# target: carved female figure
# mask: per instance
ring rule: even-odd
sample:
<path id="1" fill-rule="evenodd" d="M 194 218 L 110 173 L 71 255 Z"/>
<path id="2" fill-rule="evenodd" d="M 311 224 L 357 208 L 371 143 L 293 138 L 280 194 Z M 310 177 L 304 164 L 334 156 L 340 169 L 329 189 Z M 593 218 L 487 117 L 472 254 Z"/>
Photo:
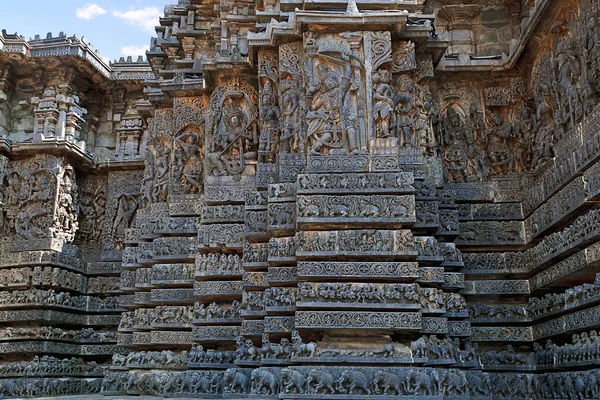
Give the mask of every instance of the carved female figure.
<path id="1" fill-rule="evenodd" d="M 520 121 L 515 128 L 517 139 L 515 155 L 515 169 L 520 173 L 527 171 L 531 166 L 533 155 L 532 156 L 533 136 L 533 130 L 535 125 L 535 121 L 532 109 L 526 105 L 522 105 L 519 109 Z"/>
<path id="2" fill-rule="evenodd" d="M 559 44 L 556 58 L 552 59 L 557 76 L 559 92 L 557 94 L 557 101 L 560 105 L 561 121 L 563 123 L 570 119 L 572 125 L 574 124 L 576 103 L 578 101 L 577 90 L 580 84 L 580 79 L 582 72 L 582 68 L 581 61 L 576 53 L 576 44 L 573 38 L 565 38 Z"/>
<path id="3" fill-rule="evenodd" d="M 466 180 L 467 154 L 467 150 L 465 138 L 466 136 L 466 130 L 463 122 L 457 111 L 450 107 L 447 112 L 447 118 L 448 122 L 446 135 L 447 134 L 449 138 L 448 144 L 444 147 L 443 158 L 447 168 L 450 181 L 455 182 L 463 182 Z"/>
<path id="4" fill-rule="evenodd" d="M 493 115 L 491 119 L 492 123 L 492 126 L 488 133 L 488 139 L 487 152 L 491 163 L 492 171 L 497 174 L 507 174 L 513 170 L 514 162 L 514 157 L 507 144 L 507 139 L 512 135 L 512 126 L 504 121 L 499 115 Z"/>
<path id="5" fill-rule="evenodd" d="M 553 148 L 555 136 L 553 130 L 553 116 L 554 112 L 550 100 L 549 102 L 550 90 L 545 84 L 541 89 L 543 93 L 537 97 L 538 105 L 536 112 L 536 121 L 534 128 L 535 136 L 533 146 L 533 153 L 532 166 L 535 168 L 548 159 L 553 157 Z"/>
<path id="6" fill-rule="evenodd" d="M 143 200 L 146 205 L 154 202 L 154 190 L 155 168 L 155 157 L 154 150 L 151 146 L 146 149 L 145 159 L 145 163 L 144 176 L 142 180 L 141 185 L 143 196 Z"/>
<path id="7" fill-rule="evenodd" d="M 315 95 L 311 103 L 311 109 L 307 114 L 308 123 L 307 138 L 313 141 L 309 153 L 313 155 L 322 155 L 330 149 L 339 149 L 346 148 L 350 154 L 358 154 L 357 131 L 347 113 L 348 109 L 345 103 L 346 96 L 351 88 L 352 67 L 348 54 L 342 54 L 344 69 L 343 75 L 321 62 L 317 67 L 317 84 L 309 88 L 308 93 L 310 97 Z"/>
<path id="8" fill-rule="evenodd" d="M 280 82 L 279 86 L 281 95 L 281 136 L 280 140 L 281 146 L 281 152 L 289 153 L 298 151 L 300 141 L 297 136 L 300 130 L 298 114 L 299 108 L 299 91 L 297 81 L 288 76 Z"/>
<path id="9" fill-rule="evenodd" d="M 167 201 L 168 194 L 169 174 L 169 160 L 170 148 L 168 144 L 161 140 L 158 140 L 156 146 L 157 156 L 155 160 L 155 165 L 156 177 L 154 185 L 154 192 L 153 196 L 156 201 L 162 202 Z"/>
<path id="10" fill-rule="evenodd" d="M 418 147 L 419 145 L 416 133 L 417 102 L 414 83 L 406 74 L 398 79 L 398 87 L 399 93 L 394 97 L 393 104 L 395 112 L 395 116 L 396 132 L 400 140 L 400 145 L 404 147 L 408 146 L 413 147 Z"/>
<path id="11" fill-rule="evenodd" d="M 372 78 L 375 89 L 374 96 L 374 101 L 373 116 L 375 123 L 376 138 L 387 138 L 391 136 L 390 128 L 391 120 L 393 113 L 393 109 L 392 90 L 390 85 L 391 79 L 390 72 L 386 70 L 382 69 L 373 74 Z"/>
<path id="12" fill-rule="evenodd" d="M 136 197 L 131 195 L 123 195 L 118 198 L 116 214 L 111 228 L 112 235 L 123 234 L 124 230 L 129 227 L 133 218 L 134 213 L 137 209 L 138 205 L 138 201 Z"/>
<path id="13" fill-rule="evenodd" d="M 438 146 L 434 132 L 433 123 L 433 117 L 436 112 L 433 99 L 433 96 L 431 92 L 425 92 L 419 102 L 419 107 L 418 118 L 416 122 L 416 127 L 418 131 L 418 140 L 425 154 L 433 155 L 435 154 Z"/>
<path id="14" fill-rule="evenodd" d="M 276 152 L 277 138 L 279 134 L 279 120 L 280 116 L 279 109 L 276 104 L 276 96 L 271 81 L 267 80 L 265 83 L 261 96 L 262 101 L 261 108 L 261 117 L 262 123 L 258 150 L 259 156 L 264 162 L 272 161 Z"/>

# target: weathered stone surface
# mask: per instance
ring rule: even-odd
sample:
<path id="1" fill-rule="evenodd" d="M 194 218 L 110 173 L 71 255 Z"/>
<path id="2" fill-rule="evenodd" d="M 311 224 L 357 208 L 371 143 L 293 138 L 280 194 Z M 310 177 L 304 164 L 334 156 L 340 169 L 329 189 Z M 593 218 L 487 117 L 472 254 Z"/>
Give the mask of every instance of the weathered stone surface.
<path id="1" fill-rule="evenodd" d="M 107 65 L 85 40 L 64 36 L 31 39 L 0 32 L 0 349 L 0 397 L 58 397 L 103 394 L 106 398 L 415 399 L 599 399 L 600 221 L 600 86 L 600 6 L 589 0 L 497 2 L 441 0 L 437 2 L 319 1 L 206 2 L 183 0 L 167 5 L 145 60 L 124 59 Z"/>

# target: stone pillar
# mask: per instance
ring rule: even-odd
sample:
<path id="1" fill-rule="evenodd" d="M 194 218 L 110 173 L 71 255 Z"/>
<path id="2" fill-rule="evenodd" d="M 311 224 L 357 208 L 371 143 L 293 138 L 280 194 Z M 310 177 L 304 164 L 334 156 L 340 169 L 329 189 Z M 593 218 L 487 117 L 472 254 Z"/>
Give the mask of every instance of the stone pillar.
<path id="1" fill-rule="evenodd" d="M 438 15 L 448 21 L 449 40 L 449 44 L 446 55 L 455 56 L 463 54 L 468 56 L 477 55 L 476 43 L 472 26 L 473 20 L 477 18 L 483 6 L 472 4 L 462 4 L 460 5 L 446 5 L 441 8 Z"/>

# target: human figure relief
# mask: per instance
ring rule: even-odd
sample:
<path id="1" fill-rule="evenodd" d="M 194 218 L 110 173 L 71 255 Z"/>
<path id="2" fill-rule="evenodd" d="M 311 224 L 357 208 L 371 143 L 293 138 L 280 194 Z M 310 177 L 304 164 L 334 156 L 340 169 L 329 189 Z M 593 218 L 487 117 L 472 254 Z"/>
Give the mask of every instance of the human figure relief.
<path id="1" fill-rule="evenodd" d="M 588 61 L 590 65 L 590 69 L 588 79 L 596 79 L 600 78 L 600 21 L 599 23 L 600 5 L 592 4 L 588 12 L 587 23 L 587 41 Z"/>
<path id="2" fill-rule="evenodd" d="M 298 81 L 288 75 L 284 80 L 280 81 L 279 87 L 281 96 L 281 127 L 280 148 L 281 152 L 287 153 L 298 152 L 302 140 L 298 136 L 300 132 L 299 105 L 299 92 Z"/>
<path id="3" fill-rule="evenodd" d="M 533 141 L 533 136 L 535 124 L 535 116 L 533 110 L 525 104 L 522 104 L 518 111 L 519 115 L 519 122 L 516 124 L 514 133 L 517 137 L 515 156 L 515 167 L 517 172 L 521 173 L 530 169 L 533 157 L 532 151 Z"/>
<path id="4" fill-rule="evenodd" d="M 98 241 L 104 232 L 103 231 L 103 222 L 106 209 L 106 201 L 105 192 L 99 189 L 96 193 L 86 193 L 81 197 L 80 204 L 79 228 L 77 234 L 79 241 Z"/>
<path id="5" fill-rule="evenodd" d="M 487 135 L 488 139 L 487 151 L 492 170 L 496 174 L 507 174 L 513 171 L 514 163 L 514 156 L 509 147 L 507 141 L 512 136 L 512 126 L 508 123 L 504 122 L 503 118 L 498 115 L 492 115 L 491 120 L 492 125 L 489 130 Z"/>
<path id="6" fill-rule="evenodd" d="M 553 157 L 553 148 L 555 140 L 554 127 L 553 129 L 554 112 L 550 98 L 551 94 L 550 90 L 547 86 L 543 86 L 541 94 L 536 97 L 536 101 L 538 104 L 535 115 L 535 122 L 534 129 L 535 135 L 533 143 L 533 150 L 532 167 L 535 169 L 545 161 Z"/>
<path id="7" fill-rule="evenodd" d="M 202 158 L 201 159 L 203 138 L 199 133 L 193 130 L 189 130 L 183 132 L 175 138 L 175 145 L 181 150 L 180 161 L 183 164 L 180 178 L 183 188 L 183 193 L 188 194 L 197 193 L 201 193 L 203 185 L 203 172 L 204 168 Z"/>
<path id="8" fill-rule="evenodd" d="M 229 97 L 223 104 L 220 121 L 216 128 L 213 139 L 212 148 L 207 157 L 215 175 L 239 175 L 244 171 L 246 161 L 256 160 L 256 147 L 258 140 L 255 125 L 233 98 Z"/>
<path id="9" fill-rule="evenodd" d="M 424 154 L 435 155 L 438 144 L 434 133 L 433 120 L 433 116 L 436 112 L 433 99 L 433 94 L 428 91 L 422 94 L 422 98 L 418 105 L 420 105 L 416 127 L 418 131 L 418 139 L 423 149 Z"/>
<path id="10" fill-rule="evenodd" d="M 123 195 L 118 198 L 116 214 L 111 227 L 111 232 L 113 236 L 121 236 L 124 234 L 124 230 L 130 226 L 133 219 L 134 214 L 138 207 L 138 200 L 136 196 L 132 195 Z"/>
<path id="11" fill-rule="evenodd" d="M 14 231 L 16 218 L 18 210 L 17 207 L 19 203 L 19 194 L 21 186 L 21 180 L 20 175 L 16 172 L 11 172 L 6 178 L 6 182 L 4 194 L 4 213 L 2 229 L 0 234 L 9 234 Z"/>
<path id="12" fill-rule="evenodd" d="M 15 228 L 17 235 L 24 239 L 31 239 L 48 237 L 52 223 L 51 209 L 48 206 L 53 199 L 55 193 L 56 177 L 51 171 L 41 169 L 41 167 L 30 174 L 24 171 L 21 178 L 23 179 L 19 196 L 20 202 L 17 209 L 19 209 L 15 223 Z"/>
<path id="13" fill-rule="evenodd" d="M 560 122 L 563 126 L 570 120 L 572 128 L 575 122 L 575 111 L 578 106 L 579 99 L 577 93 L 580 86 L 580 80 L 582 72 L 582 63 L 576 51 L 576 42 L 571 38 L 565 38 L 559 43 L 556 57 L 552 61 L 558 84 L 557 102 L 560 106 L 557 111 L 559 111 Z"/>
<path id="14" fill-rule="evenodd" d="M 276 103 L 276 94 L 273 88 L 271 81 L 267 80 L 264 85 L 261 95 L 261 120 L 262 120 L 258 151 L 259 157 L 264 162 L 274 161 L 277 148 L 279 132 L 279 123 L 280 115 L 279 108 Z"/>
<path id="15" fill-rule="evenodd" d="M 463 121 L 458 113 L 454 108 L 450 107 L 447 111 L 447 126 L 444 135 L 447 142 L 443 149 L 443 158 L 448 172 L 448 176 L 451 182 L 466 182 L 467 155 L 466 136 L 466 129 Z"/>
<path id="16" fill-rule="evenodd" d="M 398 80 L 398 93 L 394 98 L 393 104 L 395 113 L 395 122 L 396 134 L 398 135 L 400 146 L 405 147 L 419 147 L 418 136 L 416 132 L 416 120 L 418 113 L 417 108 L 419 104 L 418 100 L 415 94 L 415 85 L 411 78 L 406 75 L 402 75 Z"/>
<path id="17" fill-rule="evenodd" d="M 310 110 L 306 115 L 309 122 L 306 139 L 312 142 L 309 152 L 312 155 L 318 155 L 329 154 L 331 149 L 344 149 L 350 154 L 358 154 L 358 136 L 356 127 L 348 112 L 348 105 L 345 101 L 349 91 L 357 89 L 352 85 L 353 72 L 348 53 L 342 55 L 343 74 L 323 63 L 319 63 L 316 68 L 316 76 L 317 82 L 308 89 L 308 98 L 312 98 Z"/>
<path id="18" fill-rule="evenodd" d="M 141 182 L 141 187 L 143 198 L 143 202 L 145 206 L 147 206 L 155 201 L 154 192 L 155 168 L 155 151 L 153 147 L 148 146 L 146 150 L 145 157 L 145 165 L 144 174 L 143 178 Z"/>
<path id="19" fill-rule="evenodd" d="M 392 90 L 390 85 L 391 79 L 391 73 L 383 68 L 374 74 L 372 78 L 374 86 L 374 102 L 373 115 L 375 126 L 376 137 L 381 138 L 389 138 L 392 134 L 390 127 L 393 114 L 393 109 Z"/>
<path id="20" fill-rule="evenodd" d="M 169 186 L 169 155 L 171 151 L 170 145 L 166 141 L 166 140 L 157 140 L 156 145 L 155 172 L 156 173 L 154 181 L 154 192 L 153 196 L 156 202 L 164 202 L 168 200 Z"/>

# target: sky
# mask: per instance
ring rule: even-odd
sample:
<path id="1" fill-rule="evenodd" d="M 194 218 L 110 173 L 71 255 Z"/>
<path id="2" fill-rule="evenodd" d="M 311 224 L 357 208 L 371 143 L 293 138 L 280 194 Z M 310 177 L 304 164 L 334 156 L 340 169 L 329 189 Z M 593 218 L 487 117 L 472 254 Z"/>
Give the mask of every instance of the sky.
<path id="1" fill-rule="evenodd" d="M 112 61 L 123 56 L 133 56 L 135 61 L 138 55 L 144 55 L 149 46 L 151 37 L 156 36 L 154 26 L 158 25 L 158 18 L 163 15 L 165 6 L 170 0 L 0 0 L 0 30 L 5 29 L 10 33 L 18 33 L 28 39 L 38 34 L 44 39 L 49 31 L 56 37 L 61 31 L 70 36 L 83 37 L 97 49 L 106 61 Z"/>

